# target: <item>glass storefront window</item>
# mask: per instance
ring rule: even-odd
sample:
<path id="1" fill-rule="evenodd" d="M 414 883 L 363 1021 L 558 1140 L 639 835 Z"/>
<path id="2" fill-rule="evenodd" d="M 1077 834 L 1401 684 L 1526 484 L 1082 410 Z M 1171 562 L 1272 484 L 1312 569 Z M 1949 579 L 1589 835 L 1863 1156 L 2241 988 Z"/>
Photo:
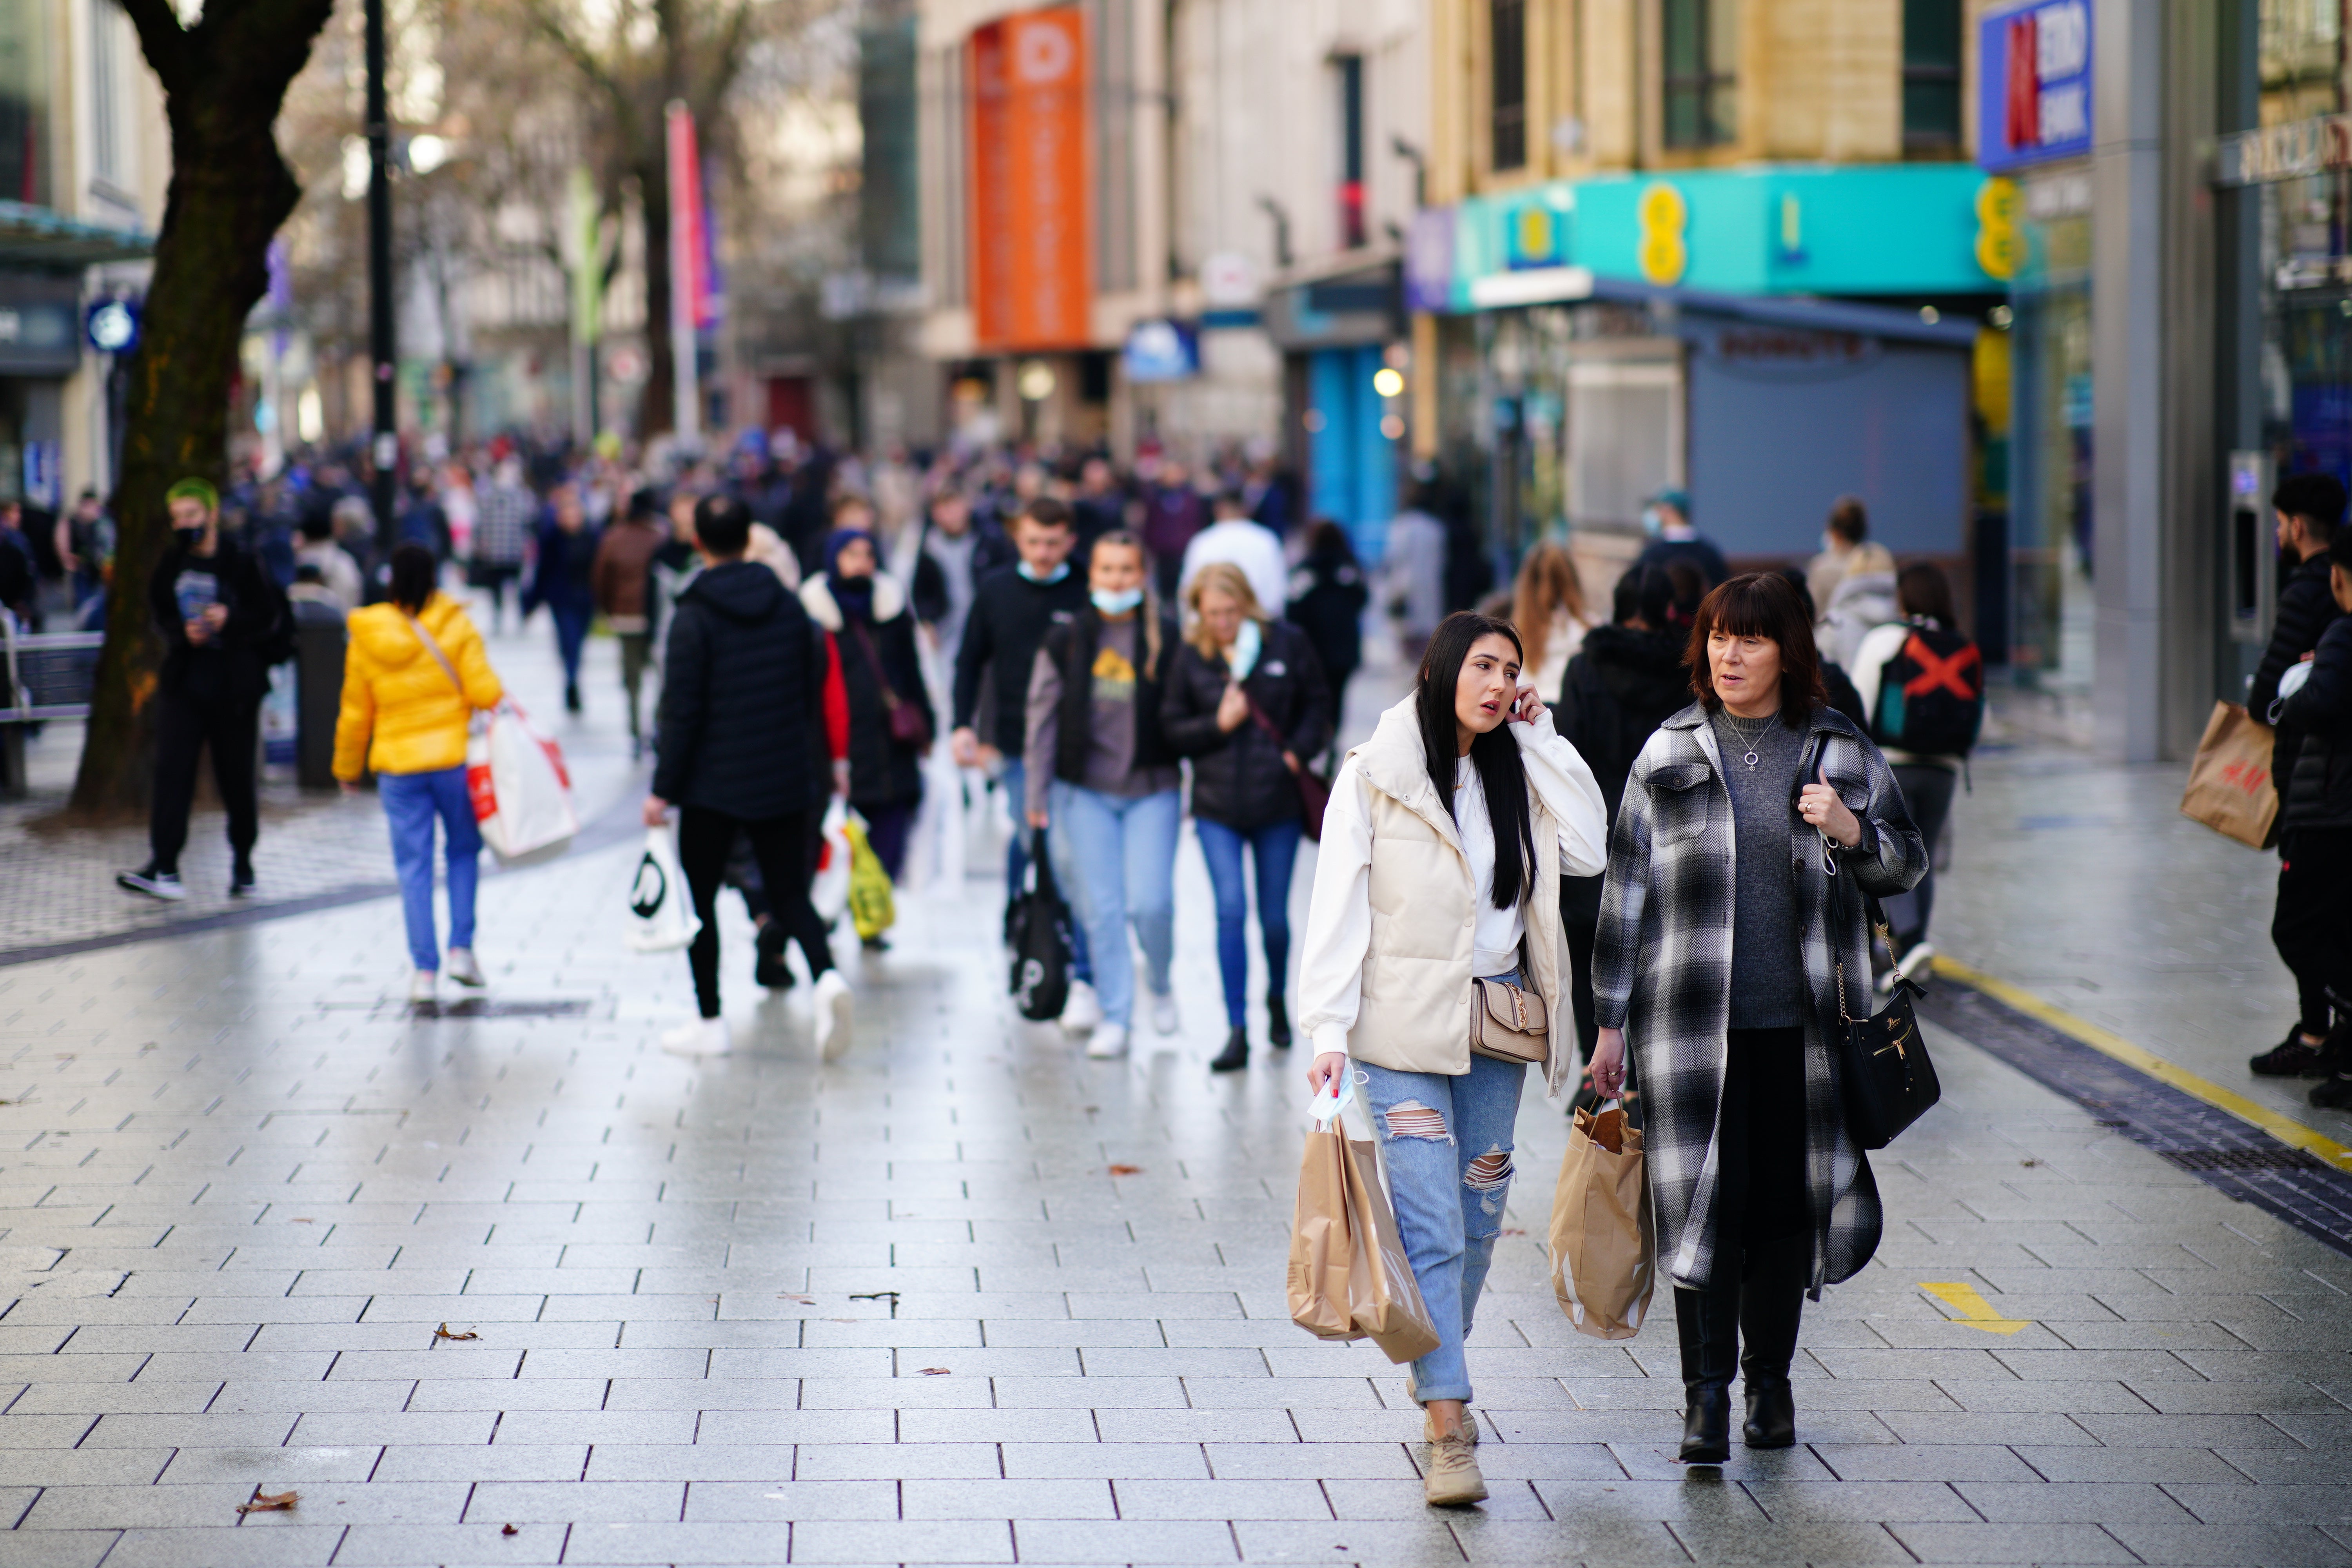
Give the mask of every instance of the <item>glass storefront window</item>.
<path id="1" fill-rule="evenodd" d="M 2280 475 L 2321 471 L 2352 483 L 2352 172 L 2335 170 L 2263 184 L 2259 189 L 2260 298 L 2263 339 L 2259 357 L 2261 438 Z M 2291 123 L 2345 111 L 2347 105 L 2345 16 L 2336 0 L 2263 0 L 2259 14 L 2260 121 L 2266 125 Z"/>
<path id="2" fill-rule="evenodd" d="M 2010 438 L 2011 529 L 2011 658 L 2020 685 L 2049 691 L 2085 695 L 2091 685 L 2094 636 L 2092 491 L 2093 460 L 2091 235 L 2088 174 L 2078 168 L 2062 167 L 2026 178 L 2023 192 L 2025 257 L 2012 291 L 2011 374 L 2014 418 Z"/>

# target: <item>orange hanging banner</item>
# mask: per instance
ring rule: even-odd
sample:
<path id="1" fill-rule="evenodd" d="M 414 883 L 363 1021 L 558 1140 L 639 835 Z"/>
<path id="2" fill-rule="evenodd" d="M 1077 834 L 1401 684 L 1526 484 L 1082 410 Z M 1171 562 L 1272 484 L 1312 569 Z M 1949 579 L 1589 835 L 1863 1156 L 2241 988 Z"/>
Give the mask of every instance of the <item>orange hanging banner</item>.
<path id="1" fill-rule="evenodd" d="M 976 343 L 984 349 L 1024 350 L 1084 347 L 1089 342 L 1090 244 L 1085 29 L 1080 7 L 1070 5 L 1009 16 L 974 30 L 968 46 L 971 278 Z"/>

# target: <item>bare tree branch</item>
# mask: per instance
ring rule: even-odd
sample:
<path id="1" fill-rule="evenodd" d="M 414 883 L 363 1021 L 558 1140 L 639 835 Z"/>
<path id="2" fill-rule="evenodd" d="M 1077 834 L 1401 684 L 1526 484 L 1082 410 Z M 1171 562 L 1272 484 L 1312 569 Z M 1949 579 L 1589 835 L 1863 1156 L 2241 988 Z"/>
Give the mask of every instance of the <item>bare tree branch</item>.
<path id="1" fill-rule="evenodd" d="M 169 0 L 120 0 L 123 10 L 131 21 L 140 41 L 142 54 L 156 73 L 168 96 L 179 90 L 190 71 L 190 38 Z"/>

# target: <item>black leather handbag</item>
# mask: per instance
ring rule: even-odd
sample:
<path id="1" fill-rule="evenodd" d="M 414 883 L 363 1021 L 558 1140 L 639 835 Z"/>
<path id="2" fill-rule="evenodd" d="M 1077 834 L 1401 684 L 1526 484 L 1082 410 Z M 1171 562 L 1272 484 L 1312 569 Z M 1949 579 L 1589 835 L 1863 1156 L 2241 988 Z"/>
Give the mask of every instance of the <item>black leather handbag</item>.
<path id="1" fill-rule="evenodd" d="M 1883 1149 L 1940 1100 L 1940 1084 L 1915 1016 L 1913 997 L 1925 992 L 1898 970 L 1887 1005 L 1874 1015 L 1867 1011 L 1874 987 L 1867 970 L 1856 982 L 1864 1016 L 1853 1016 L 1843 959 L 1836 962 L 1837 1016 L 1832 1039 L 1841 1098 L 1850 1134 L 1864 1151 Z M 1837 933 L 1850 928 L 1858 908 L 1893 963 L 1895 956 L 1884 914 L 1875 900 L 1858 888 L 1840 849 L 1822 835 L 1822 869 L 1827 879 L 1833 952 Z M 1799 773 L 1800 784 L 1813 776 L 1813 763 Z"/>

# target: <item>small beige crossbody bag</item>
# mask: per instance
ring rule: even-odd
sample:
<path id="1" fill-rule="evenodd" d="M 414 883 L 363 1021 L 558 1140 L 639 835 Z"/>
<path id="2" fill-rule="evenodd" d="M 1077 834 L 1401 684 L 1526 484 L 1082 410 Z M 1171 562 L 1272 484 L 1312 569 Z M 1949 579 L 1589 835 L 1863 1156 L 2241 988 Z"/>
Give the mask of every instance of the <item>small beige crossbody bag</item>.
<path id="1" fill-rule="evenodd" d="M 1541 995 L 1521 985 L 1493 978 L 1474 978 L 1470 1030 L 1471 1053 L 1507 1062 L 1541 1067 L 1548 1065 L 1550 1042 L 1548 1014 Z"/>

